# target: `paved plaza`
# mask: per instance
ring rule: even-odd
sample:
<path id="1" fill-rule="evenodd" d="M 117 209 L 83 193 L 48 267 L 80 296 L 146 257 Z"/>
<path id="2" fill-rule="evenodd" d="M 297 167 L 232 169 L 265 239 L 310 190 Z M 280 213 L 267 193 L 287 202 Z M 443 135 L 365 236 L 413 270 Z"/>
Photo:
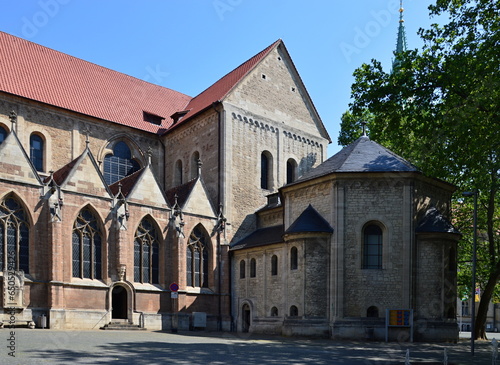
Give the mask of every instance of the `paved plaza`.
<path id="1" fill-rule="evenodd" d="M 0 355 L 0 364 L 32 365 L 47 364 L 216 364 L 246 365 L 257 364 L 316 364 L 344 364 L 361 365 L 404 364 L 406 351 L 410 350 L 410 364 L 443 364 L 444 349 L 447 350 L 449 364 L 467 365 L 472 364 L 492 364 L 490 342 L 477 341 L 474 359 L 470 354 L 470 341 L 462 338 L 458 344 L 391 343 L 373 342 L 338 341 L 322 339 L 305 339 L 274 337 L 240 336 L 228 333 L 189 332 L 174 334 L 166 332 L 144 331 L 67 331 L 17 328 L 0 330 L 0 337 L 3 343 Z"/>

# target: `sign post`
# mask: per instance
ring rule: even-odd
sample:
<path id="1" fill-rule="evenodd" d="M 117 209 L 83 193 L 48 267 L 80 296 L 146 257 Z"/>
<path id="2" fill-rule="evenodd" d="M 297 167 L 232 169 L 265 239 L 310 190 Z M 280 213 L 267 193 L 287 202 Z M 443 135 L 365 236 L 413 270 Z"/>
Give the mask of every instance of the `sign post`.
<path id="1" fill-rule="evenodd" d="M 178 329 L 178 312 L 177 305 L 179 285 L 175 282 L 170 284 L 169 288 L 171 292 L 171 296 L 172 312 L 173 312 L 172 317 L 172 322 L 171 329 L 172 333 L 177 333 Z"/>

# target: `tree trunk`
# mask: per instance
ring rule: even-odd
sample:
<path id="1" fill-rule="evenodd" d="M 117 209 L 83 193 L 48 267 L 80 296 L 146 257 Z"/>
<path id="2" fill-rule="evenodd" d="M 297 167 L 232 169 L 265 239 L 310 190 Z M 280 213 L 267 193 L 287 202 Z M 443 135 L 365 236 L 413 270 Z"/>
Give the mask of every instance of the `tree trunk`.
<path id="1" fill-rule="evenodd" d="M 500 260 L 497 264 L 494 272 L 492 272 L 481 296 L 480 302 L 475 323 L 475 328 L 474 339 L 487 339 L 486 334 L 485 327 L 489 305 L 496 285 L 500 278 Z M 472 299 L 475 300 L 475 298 Z M 474 313 L 471 314 L 474 315 Z"/>

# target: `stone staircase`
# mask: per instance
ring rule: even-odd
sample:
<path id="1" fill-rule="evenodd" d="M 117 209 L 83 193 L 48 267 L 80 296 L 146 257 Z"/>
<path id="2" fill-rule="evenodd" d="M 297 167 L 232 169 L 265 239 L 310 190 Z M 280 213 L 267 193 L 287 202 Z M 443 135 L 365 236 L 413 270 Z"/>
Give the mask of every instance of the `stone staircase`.
<path id="1" fill-rule="evenodd" d="M 100 328 L 100 329 L 105 330 L 146 330 L 146 328 L 142 328 L 138 325 L 133 324 L 131 323 L 127 320 L 117 320 L 113 319 L 114 320 L 107 324 Z"/>

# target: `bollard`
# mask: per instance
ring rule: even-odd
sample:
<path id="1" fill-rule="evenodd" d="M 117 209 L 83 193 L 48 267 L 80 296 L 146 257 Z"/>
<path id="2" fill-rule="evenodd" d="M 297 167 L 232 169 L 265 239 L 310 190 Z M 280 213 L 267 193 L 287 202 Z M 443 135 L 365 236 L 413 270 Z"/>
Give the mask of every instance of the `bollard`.
<path id="1" fill-rule="evenodd" d="M 495 339 L 493 339 L 491 343 L 492 349 L 492 365 L 497 365 L 498 349 L 498 341 Z"/>
<path id="2" fill-rule="evenodd" d="M 409 349 L 407 349 L 405 359 L 405 365 L 410 365 L 410 353 Z"/>
<path id="3" fill-rule="evenodd" d="M 444 354 L 443 365 L 448 365 L 448 357 L 447 350 L 448 349 L 444 348 Z"/>

